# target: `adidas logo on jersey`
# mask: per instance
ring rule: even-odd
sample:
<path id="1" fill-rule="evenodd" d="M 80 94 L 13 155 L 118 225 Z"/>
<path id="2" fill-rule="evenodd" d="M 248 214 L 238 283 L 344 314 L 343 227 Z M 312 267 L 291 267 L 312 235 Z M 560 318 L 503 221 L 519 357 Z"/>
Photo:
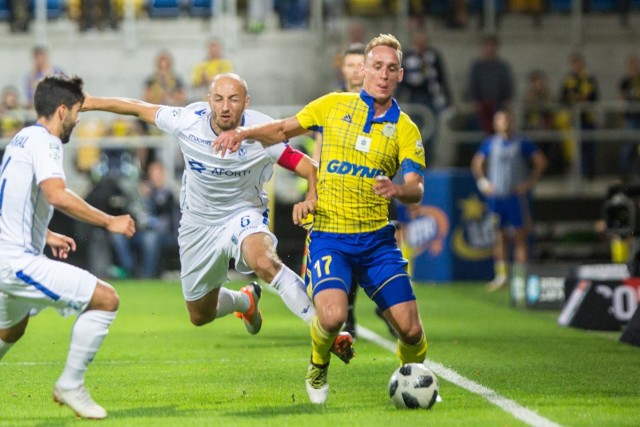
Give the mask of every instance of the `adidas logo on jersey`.
<path id="1" fill-rule="evenodd" d="M 346 114 L 342 119 L 344 121 L 348 123 L 352 123 L 352 118 L 350 114 Z"/>

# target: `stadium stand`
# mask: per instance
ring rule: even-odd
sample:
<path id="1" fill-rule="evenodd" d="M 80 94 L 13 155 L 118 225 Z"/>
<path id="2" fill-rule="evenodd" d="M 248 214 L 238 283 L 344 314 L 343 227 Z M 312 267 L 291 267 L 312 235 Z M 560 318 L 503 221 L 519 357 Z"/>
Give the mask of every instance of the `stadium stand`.
<path id="1" fill-rule="evenodd" d="M 150 18 L 175 18 L 179 16 L 182 10 L 181 5 L 179 0 L 149 0 L 148 5 L 148 13 Z"/>
<path id="2" fill-rule="evenodd" d="M 186 6 L 187 12 L 190 16 L 197 17 L 211 17 L 214 5 L 213 0 L 188 0 Z"/>
<path id="3" fill-rule="evenodd" d="M 0 21 L 6 21 L 10 19 L 10 13 L 9 6 L 8 2 L 11 0 L 0 0 Z"/>

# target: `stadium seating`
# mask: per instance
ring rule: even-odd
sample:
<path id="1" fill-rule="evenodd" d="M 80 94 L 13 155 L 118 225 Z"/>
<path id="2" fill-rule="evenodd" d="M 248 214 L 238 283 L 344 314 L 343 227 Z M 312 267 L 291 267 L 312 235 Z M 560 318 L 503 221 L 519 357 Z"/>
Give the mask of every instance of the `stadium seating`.
<path id="1" fill-rule="evenodd" d="M 174 18 L 180 15 L 181 9 L 181 5 L 179 0 L 149 0 L 148 5 L 148 11 L 149 17 L 154 18 Z"/>
<path id="2" fill-rule="evenodd" d="M 188 0 L 187 7 L 187 11 L 190 16 L 199 17 L 211 17 L 214 4 L 212 0 Z"/>
<path id="3" fill-rule="evenodd" d="M 65 15 L 66 8 L 66 4 L 65 0 L 46 0 L 47 8 L 47 19 L 57 19 Z M 30 8 L 35 9 L 35 0 L 31 0 L 30 4 Z"/>
<path id="4" fill-rule="evenodd" d="M 0 21 L 5 21 L 9 20 L 10 16 L 9 7 L 9 3 L 8 5 L 9 0 L 0 0 Z"/>

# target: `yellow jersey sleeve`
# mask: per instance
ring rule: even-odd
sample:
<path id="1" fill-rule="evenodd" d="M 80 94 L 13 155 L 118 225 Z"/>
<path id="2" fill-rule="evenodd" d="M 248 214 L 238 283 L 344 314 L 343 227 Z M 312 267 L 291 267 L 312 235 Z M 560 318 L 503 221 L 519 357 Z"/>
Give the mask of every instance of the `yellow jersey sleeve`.
<path id="1" fill-rule="evenodd" d="M 425 152 L 421 135 L 416 125 L 411 120 L 406 113 L 401 112 L 399 123 L 404 123 L 404 126 L 399 126 L 399 130 L 400 134 L 398 140 L 400 145 L 399 158 L 399 163 L 401 164 L 406 160 L 410 160 L 418 165 L 424 170 L 426 166 Z"/>

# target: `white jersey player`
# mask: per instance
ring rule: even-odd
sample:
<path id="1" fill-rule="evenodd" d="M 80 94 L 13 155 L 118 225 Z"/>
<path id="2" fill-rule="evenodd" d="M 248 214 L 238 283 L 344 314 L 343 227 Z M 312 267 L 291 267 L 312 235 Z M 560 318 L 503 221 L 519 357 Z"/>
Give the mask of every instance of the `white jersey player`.
<path id="1" fill-rule="evenodd" d="M 82 79 L 57 76 L 45 78 L 36 88 L 34 103 L 38 118 L 37 123 L 20 131 L 10 142 L 4 154 L 0 171 L 0 360 L 25 332 L 31 311 L 53 306 L 63 315 L 78 314 L 72 333 L 66 365 L 54 388 L 54 400 L 66 405 L 83 418 L 106 418 L 106 411 L 93 400 L 84 385 L 85 371 L 100 346 L 117 311 L 119 299 L 113 288 L 90 273 L 67 263 L 51 260 L 43 254 L 45 245 L 49 244 L 55 257 L 65 259 L 77 246 L 72 238 L 49 231 L 48 226 L 54 207 L 75 218 L 130 237 L 135 233 L 134 222 L 129 215 L 111 216 L 90 206 L 66 187 L 63 166 L 63 144 L 67 143 L 76 123 L 80 106 L 84 99 Z"/>
<path id="2" fill-rule="evenodd" d="M 302 279 L 280 261 L 276 253 L 277 240 L 268 227 L 268 199 L 262 185 L 271 178 L 274 162 L 308 180 L 309 188 L 305 200 L 294 206 L 293 217 L 298 221 L 314 210 L 316 201 L 317 167 L 309 157 L 283 143 L 266 149 L 258 142 L 244 141 L 241 148 L 231 156 L 223 157 L 214 153 L 212 146 L 219 133 L 242 126 L 250 126 L 272 121 L 268 116 L 253 110 L 248 110 L 249 98 L 246 82 L 236 74 L 220 74 L 211 82 L 208 102 L 197 102 L 182 108 L 156 105 L 132 99 L 88 97 L 83 106 L 83 110 L 98 110 L 135 116 L 175 136 L 179 143 L 184 157 L 185 167 L 181 196 L 182 218 L 179 233 L 182 289 L 192 324 L 200 326 L 234 312 L 244 320 L 248 333 L 255 334 L 260 330 L 262 322 L 261 314 L 257 306 L 262 290 L 255 282 L 236 292 L 222 286 L 228 280 L 228 266 L 231 259 L 235 260 L 236 269 L 243 273 L 253 272 L 275 289 L 292 312 L 309 324 L 314 316 L 315 312 Z M 334 352 L 347 363 L 353 355 L 351 335 L 343 334 L 334 342 Z"/>

